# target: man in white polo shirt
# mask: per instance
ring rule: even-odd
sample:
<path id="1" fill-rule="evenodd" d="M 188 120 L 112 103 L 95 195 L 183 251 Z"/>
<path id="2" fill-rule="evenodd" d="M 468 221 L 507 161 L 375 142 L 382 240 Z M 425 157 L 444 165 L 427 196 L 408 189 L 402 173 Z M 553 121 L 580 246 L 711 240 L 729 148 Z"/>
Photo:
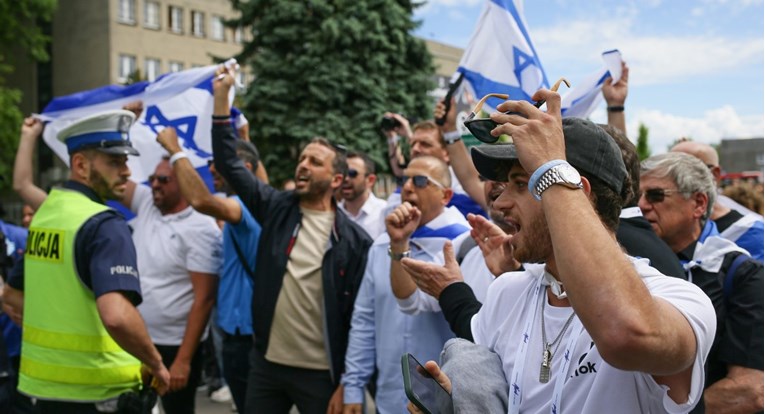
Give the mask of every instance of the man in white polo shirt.
<path id="1" fill-rule="evenodd" d="M 217 273 L 222 261 L 222 234 L 213 218 L 196 212 L 182 196 L 171 163 L 176 160 L 163 159 L 149 178 L 151 188 L 130 182 L 124 203 L 138 216 L 131 223 L 139 267 L 142 271 L 141 284 L 144 300 L 139 310 L 145 320 L 152 340 L 161 354 L 164 362 L 169 368 L 171 376 L 170 390 L 162 399 L 163 409 L 168 413 L 193 413 L 196 389 L 201 375 L 201 352 L 200 343 L 207 336 L 207 323 L 215 300 L 218 281 Z"/>

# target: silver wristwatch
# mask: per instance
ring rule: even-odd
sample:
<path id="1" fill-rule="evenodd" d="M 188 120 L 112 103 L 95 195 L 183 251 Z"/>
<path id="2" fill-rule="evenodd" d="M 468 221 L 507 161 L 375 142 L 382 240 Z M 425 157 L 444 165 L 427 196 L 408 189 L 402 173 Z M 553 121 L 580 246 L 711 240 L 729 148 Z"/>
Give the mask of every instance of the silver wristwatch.
<path id="1" fill-rule="evenodd" d="M 534 189 L 534 196 L 540 201 L 542 193 L 555 184 L 560 184 L 573 189 L 579 189 L 583 188 L 580 175 L 576 169 L 566 162 L 562 164 L 559 164 L 551 168 L 542 175 Z"/>
<path id="2" fill-rule="evenodd" d="M 388 252 L 389 256 L 392 260 L 399 261 L 404 258 L 409 258 L 410 256 L 411 251 L 409 250 L 399 253 L 393 253 L 390 246 L 389 245 Z"/>

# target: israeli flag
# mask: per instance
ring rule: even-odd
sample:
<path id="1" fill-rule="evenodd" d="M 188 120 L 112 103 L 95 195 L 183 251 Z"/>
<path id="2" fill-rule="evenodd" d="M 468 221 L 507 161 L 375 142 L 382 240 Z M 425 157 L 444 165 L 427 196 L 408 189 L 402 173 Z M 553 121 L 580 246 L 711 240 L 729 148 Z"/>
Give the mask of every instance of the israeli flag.
<path id="1" fill-rule="evenodd" d="M 212 157 L 211 128 L 213 107 L 212 79 L 218 64 L 163 75 L 153 82 L 140 82 L 125 86 L 111 85 L 53 99 L 38 117 L 46 123 L 42 140 L 68 165 L 69 158 L 66 146 L 56 138 L 59 131 L 77 119 L 103 111 L 118 109 L 131 102 L 143 101 L 144 110 L 129 131 L 131 142 L 141 155 L 127 158 L 131 172 L 131 180 L 144 183 L 166 153 L 156 141 L 156 136 L 164 127 L 171 126 L 177 130 L 179 141 L 194 165 L 206 181 L 211 182 L 206 161 Z"/>
<path id="2" fill-rule="evenodd" d="M 531 97 L 538 89 L 550 87 L 550 83 L 545 73 L 538 55 L 533 45 L 523 13 L 523 0 L 487 0 L 477 23 L 475 30 L 459 64 L 454 80 L 460 73 L 464 74 L 462 93 L 471 94 L 475 101 L 490 93 L 501 93 L 509 95 L 509 100 L 521 100 L 532 101 Z M 621 75 L 621 56 L 617 49 L 603 53 L 604 66 L 581 82 L 571 79 L 573 88 L 567 91 L 561 90 L 563 116 L 578 117 L 587 117 L 601 102 L 602 96 L 600 87 L 608 76 L 612 76 L 614 82 L 619 80 Z M 487 103 L 486 111 L 491 112 L 502 101 L 492 97 Z"/>

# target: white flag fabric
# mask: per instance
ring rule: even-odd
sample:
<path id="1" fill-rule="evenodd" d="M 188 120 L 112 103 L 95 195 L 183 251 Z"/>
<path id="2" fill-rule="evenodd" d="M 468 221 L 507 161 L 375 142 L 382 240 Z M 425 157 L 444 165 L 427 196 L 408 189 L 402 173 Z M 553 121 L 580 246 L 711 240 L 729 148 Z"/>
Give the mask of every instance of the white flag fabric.
<path id="1" fill-rule="evenodd" d="M 469 93 L 477 100 L 489 93 L 501 93 L 509 95 L 509 99 L 531 101 L 531 97 L 538 89 L 551 87 L 530 36 L 523 12 L 523 0 L 487 0 L 477 23 L 476 28 L 459 64 L 457 72 L 464 74 L 462 93 Z M 609 74 L 617 81 L 621 75 L 621 56 L 617 50 L 604 52 L 604 66 L 581 82 L 571 79 L 573 89 L 567 91 L 561 90 L 563 116 L 587 117 L 597 106 L 602 98 L 600 88 Z M 493 97 L 487 103 L 487 111 L 492 111 L 502 101 Z"/>
<path id="2" fill-rule="evenodd" d="M 44 142 L 68 165 L 69 158 L 66 146 L 56 138 L 58 131 L 80 118 L 107 110 L 121 109 L 125 104 L 139 100 L 143 102 L 144 110 L 129 131 L 130 140 L 141 155 L 137 157 L 129 157 L 128 162 L 132 174 L 131 179 L 137 182 L 145 182 L 165 153 L 161 146 L 156 141 L 156 134 L 165 127 L 172 126 L 177 130 L 180 143 L 189 156 L 190 161 L 200 172 L 205 173 L 207 160 L 212 156 L 211 129 L 211 118 L 213 109 L 212 79 L 218 64 L 163 75 L 153 82 L 141 82 L 125 86 L 106 86 L 53 99 L 38 117 L 46 123 L 43 135 Z"/>

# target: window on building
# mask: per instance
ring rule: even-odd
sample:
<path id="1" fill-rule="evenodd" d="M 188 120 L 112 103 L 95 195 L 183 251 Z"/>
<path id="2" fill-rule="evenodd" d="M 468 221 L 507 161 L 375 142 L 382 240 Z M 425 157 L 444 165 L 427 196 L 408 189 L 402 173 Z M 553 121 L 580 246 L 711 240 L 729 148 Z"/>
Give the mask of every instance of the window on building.
<path id="1" fill-rule="evenodd" d="M 122 23 L 135 24 L 135 0 L 118 0 L 118 21 Z"/>
<path id="2" fill-rule="evenodd" d="M 150 58 L 146 58 L 145 62 L 144 75 L 147 81 L 154 81 L 160 75 L 161 69 L 160 64 L 161 64 L 159 59 Z"/>
<path id="3" fill-rule="evenodd" d="M 223 21 L 224 20 L 222 16 L 213 15 L 211 18 L 211 35 L 212 39 L 221 41 L 225 41 L 225 27 Z"/>
<path id="4" fill-rule="evenodd" d="M 197 11 L 192 11 L 192 34 L 198 37 L 202 37 L 205 35 L 204 20 L 204 13 Z"/>
<path id="5" fill-rule="evenodd" d="M 178 72 L 183 70 L 185 65 L 181 62 L 174 61 L 170 61 L 169 64 L 169 68 L 170 72 Z"/>
<path id="6" fill-rule="evenodd" d="M 173 6 L 169 6 L 169 27 L 172 32 L 179 33 L 183 33 L 183 9 L 179 7 Z"/>
<path id="7" fill-rule="evenodd" d="M 149 1 L 147 0 L 144 4 L 144 26 L 148 28 L 156 29 L 160 29 L 160 6 L 158 2 L 154 1 Z"/>
<path id="8" fill-rule="evenodd" d="M 234 41 L 235 43 L 240 44 L 243 42 L 243 31 L 242 27 L 238 27 L 234 29 Z"/>
<path id="9" fill-rule="evenodd" d="M 118 77 L 120 82 L 126 82 L 130 76 L 135 73 L 136 69 L 136 58 L 134 55 L 120 54 L 119 57 Z"/>

